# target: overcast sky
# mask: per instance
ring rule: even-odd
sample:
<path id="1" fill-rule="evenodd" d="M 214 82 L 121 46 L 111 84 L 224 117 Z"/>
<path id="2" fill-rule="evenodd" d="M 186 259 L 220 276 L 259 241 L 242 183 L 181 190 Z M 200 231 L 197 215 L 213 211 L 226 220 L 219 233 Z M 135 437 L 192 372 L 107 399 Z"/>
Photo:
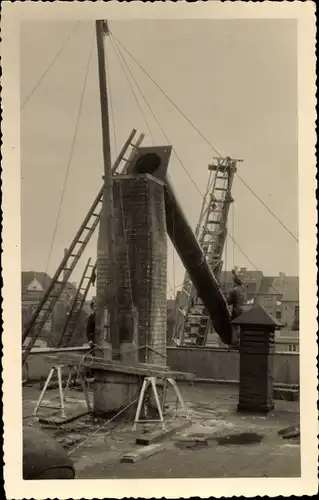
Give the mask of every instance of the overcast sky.
<path id="1" fill-rule="evenodd" d="M 296 21 L 268 20 L 184 20 L 180 21 L 144 21 L 110 22 L 110 28 L 114 34 L 221 154 L 245 160 L 239 166 L 240 176 L 298 238 L 297 88 Z M 22 224 L 22 270 L 44 271 L 46 267 L 77 119 L 86 69 L 92 40 L 93 44 L 79 127 L 48 272 L 53 274 L 100 187 L 103 169 L 96 46 L 94 36 L 94 23 L 81 22 L 62 52 L 34 91 L 34 87 L 74 28 L 75 22 L 46 22 L 25 22 L 21 32 L 21 104 L 28 98 L 21 112 Z M 237 178 L 233 189 L 235 217 L 230 216 L 229 228 L 238 244 L 253 264 L 267 275 L 277 274 L 281 271 L 291 275 L 298 275 L 298 245 Z M 122 52 L 139 86 L 169 139 L 200 191 L 204 192 L 208 177 L 208 165 L 215 153 L 127 55 Z M 108 56 L 112 106 L 114 117 L 112 124 L 112 147 L 113 159 L 133 127 L 146 133 L 145 145 L 152 144 L 148 129 L 110 41 L 106 39 L 106 51 Z M 195 226 L 201 206 L 201 197 L 173 154 L 169 167 L 169 172 L 181 203 L 191 224 Z M 229 239 L 227 246 L 226 266 L 230 269 L 235 265 L 255 268 Z M 184 270 L 177 256 L 169 245 L 169 283 L 176 286 L 182 282 Z M 168 142 L 135 89 L 157 145 L 164 145 Z M 96 258 L 96 238 L 94 238 L 71 281 L 77 281 L 88 257 Z"/>

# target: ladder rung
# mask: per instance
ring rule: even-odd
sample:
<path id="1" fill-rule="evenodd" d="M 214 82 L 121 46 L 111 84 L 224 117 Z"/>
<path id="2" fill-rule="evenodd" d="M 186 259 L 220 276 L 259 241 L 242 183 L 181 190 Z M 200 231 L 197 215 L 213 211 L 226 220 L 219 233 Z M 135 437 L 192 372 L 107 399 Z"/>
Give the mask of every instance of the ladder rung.
<path id="1" fill-rule="evenodd" d="M 94 213 L 93 211 L 92 216 L 96 217 L 100 217 L 100 214 L 98 213 Z"/>
<path id="2" fill-rule="evenodd" d="M 82 244 L 85 242 L 81 240 L 79 240 L 78 239 L 77 244 Z"/>

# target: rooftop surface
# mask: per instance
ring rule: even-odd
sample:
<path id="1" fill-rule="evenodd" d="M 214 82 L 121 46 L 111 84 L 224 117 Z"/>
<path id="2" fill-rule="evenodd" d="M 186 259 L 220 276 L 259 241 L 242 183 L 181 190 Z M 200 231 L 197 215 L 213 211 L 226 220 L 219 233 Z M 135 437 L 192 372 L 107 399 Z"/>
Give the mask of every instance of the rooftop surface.
<path id="1" fill-rule="evenodd" d="M 132 423 L 124 420 L 109 423 L 102 421 L 94 421 L 90 415 L 59 427 L 40 425 L 44 430 L 54 436 L 68 451 L 74 462 L 78 479 L 190 478 L 257 477 L 300 477 L 300 438 L 284 439 L 277 433 L 284 428 L 299 425 L 299 402 L 275 401 L 275 410 L 266 416 L 244 415 L 237 413 L 238 388 L 234 386 L 203 384 L 190 385 L 178 384 L 190 411 L 190 424 L 161 442 L 165 446 L 159 453 L 135 463 L 121 463 L 120 459 L 126 453 L 137 449 L 135 442 L 136 437 L 141 434 L 141 428 L 133 433 Z M 23 410 L 24 424 L 40 426 L 39 421 L 31 416 L 40 391 L 40 384 L 24 387 Z M 172 394 L 168 393 L 167 425 L 185 422 L 180 411 L 176 409 L 176 405 Z M 84 408 L 82 392 L 71 390 L 69 394 L 70 408 L 80 411 Z M 58 400 L 57 389 L 47 391 L 44 405 Z M 53 414 L 51 409 L 41 409 L 38 415 Z M 148 429 L 159 429 L 159 423 L 150 424 Z M 232 445 L 232 440 L 238 443 Z"/>

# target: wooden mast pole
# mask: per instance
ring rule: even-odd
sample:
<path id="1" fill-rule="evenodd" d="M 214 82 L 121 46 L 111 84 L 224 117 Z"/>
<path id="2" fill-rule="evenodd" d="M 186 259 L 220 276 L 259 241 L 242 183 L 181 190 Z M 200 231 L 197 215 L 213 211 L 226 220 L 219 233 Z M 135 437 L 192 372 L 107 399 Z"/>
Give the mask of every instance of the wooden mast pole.
<path id="1" fill-rule="evenodd" d="M 115 262 L 115 242 L 114 219 L 113 192 L 113 184 L 111 166 L 110 130 L 109 119 L 105 56 L 104 37 L 108 35 L 108 25 L 106 20 L 96 20 L 96 34 L 98 63 L 102 132 L 103 148 L 104 176 L 104 185 L 103 202 L 100 222 L 98 248 L 96 315 L 96 320 L 95 343 L 104 350 L 103 348 L 111 342 L 112 350 L 119 352 L 120 344 L 118 323 L 117 286 L 117 282 Z"/>

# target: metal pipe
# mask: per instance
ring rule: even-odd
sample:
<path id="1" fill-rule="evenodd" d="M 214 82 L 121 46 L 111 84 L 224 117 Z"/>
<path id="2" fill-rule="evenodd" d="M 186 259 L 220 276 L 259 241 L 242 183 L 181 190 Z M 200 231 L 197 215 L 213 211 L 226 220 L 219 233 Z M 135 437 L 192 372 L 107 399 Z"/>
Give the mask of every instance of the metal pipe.
<path id="1" fill-rule="evenodd" d="M 230 312 L 226 301 L 222 293 L 218 282 L 210 268 L 194 233 L 188 222 L 186 217 L 178 201 L 171 183 L 167 177 L 164 186 L 167 231 L 171 240 L 181 259 L 196 289 L 199 296 L 207 310 L 216 331 L 225 344 L 231 344 L 232 336 L 232 329 Z"/>

